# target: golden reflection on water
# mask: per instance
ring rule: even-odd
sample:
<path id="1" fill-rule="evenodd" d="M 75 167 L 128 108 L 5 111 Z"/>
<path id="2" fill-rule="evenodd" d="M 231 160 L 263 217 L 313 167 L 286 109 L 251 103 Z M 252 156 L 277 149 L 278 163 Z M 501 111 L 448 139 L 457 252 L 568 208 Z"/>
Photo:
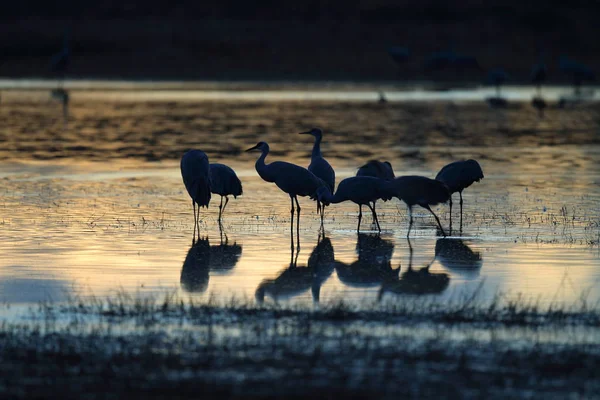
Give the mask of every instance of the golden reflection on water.
<path id="1" fill-rule="evenodd" d="M 273 153 L 266 162 L 283 159 L 307 166 L 312 142 L 298 135 L 308 121 L 326 128 L 322 150 L 336 170 L 338 182 L 370 158 L 389 159 L 398 175 L 418 174 L 432 177 L 448 161 L 472 156 L 481 162 L 486 178 L 465 191 L 464 230 L 462 237 L 440 242 L 427 211 L 415 209 L 416 224 L 412 234 L 412 266 L 416 271 L 429 264 L 430 276 L 448 274 L 449 284 L 431 297 L 444 302 L 477 290 L 484 301 L 504 293 L 508 299 L 520 295 L 546 303 L 600 299 L 600 254 L 597 246 L 600 239 L 600 147 L 592 108 L 569 110 L 562 114 L 550 112 L 544 121 L 524 108 L 497 113 L 471 105 L 460 106 L 411 104 L 381 107 L 372 104 L 310 103 L 179 104 L 161 103 L 74 103 L 67 131 L 52 118 L 51 105 L 33 105 L 26 102 L 0 108 L 0 116 L 8 123 L 1 135 L 7 145 L 0 151 L 1 202 L 0 301 L 29 302 L 50 298 L 59 300 L 71 295 L 113 296 L 118 290 L 149 295 L 175 290 L 183 296 L 256 299 L 260 287 L 264 288 L 264 301 L 311 303 L 318 300 L 342 299 L 358 303 L 378 301 L 382 282 L 394 281 L 397 291 L 386 291 L 382 299 L 404 301 L 417 295 L 406 294 L 406 285 L 426 287 L 429 275 L 407 275 L 411 250 L 406 239 L 407 215 L 404 204 L 396 200 L 378 205 L 383 232 L 380 238 L 356 234 L 357 205 L 341 204 L 326 208 L 325 232 L 333 251 L 333 266 L 315 263 L 319 226 L 314 203 L 301 198 L 300 249 L 294 271 L 290 271 L 289 198 L 274 186 L 259 179 L 253 167 L 255 156 L 239 152 L 261 140 L 270 140 Z M 244 185 L 244 196 L 230 202 L 224 217 L 224 237 L 216 222 L 217 206 L 202 212 L 201 234 L 203 242 L 191 251 L 193 222 L 190 202 L 181 182 L 178 159 L 187 147 L 202 147 L 213 162 L 223 162 L 235 168 Z M 446 206 L 435 209 L 445 227 L 449 223 Z"/>

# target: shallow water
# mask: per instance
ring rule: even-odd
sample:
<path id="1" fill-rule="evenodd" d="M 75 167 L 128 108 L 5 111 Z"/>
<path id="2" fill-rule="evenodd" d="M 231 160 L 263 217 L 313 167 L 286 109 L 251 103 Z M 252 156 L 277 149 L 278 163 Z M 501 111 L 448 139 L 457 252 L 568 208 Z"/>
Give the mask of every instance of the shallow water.
<path id="1" fill-rule="evenodd" d="M 587 103 L 566 109 L 548 109 L 543 119 L 527 104 L 496 111 L 481 103 L 389 103 L 325 101 L 222 101 L 217 103 L 207 100 L 162 101 L 158 93 L 148 101 L 127 101 L 122 99 L 74 97 L 65 124 L 58 102 L 30 98 L 27 94 L 1 104 L 0 159 L 1 195 L 0 300 L 11 303 L 29 303 L 47 299 L 61 301 L 74 296 L 113 296 L 120 290 L 149 296 L 171 291 L 199 299 L 232 297 L 304 304 L 341 299 L 352 302 L 400 301 L 422 295 L 435 301 L 451 301 L 476 294 L 477 301 L 514 300 L 577 306 L 600 301 L 600 121 L 598 104 Z M 444 164 L 459 158 L 478 158 L 486 178 L 465 191 L 464 228 L 445 239 L 438 237 L 433 220 L 425 210 L 415 208 L 416 226 L 407 242 L 407 214 L 404 204 L 396 200 L 378 205 L 382 236 L 373 235 L 367 213 L 361 235 L 356 234 L 358 207 L 350 203 L 328 207 L 325 216 L 325 241 L 320 237 L 314 202 L 301 198 L 300 250 L 290 248 L 289 197 L 259 178 L 253 168 L 255 155 L 242 152 L 260 140 L 268 140 L 273 151 L 268 160 L 282 159 L 308 165 L 312 140 L 295 134 L 314 125 L 325 128 L 323 152 L 335 168 L 338 182 L 370 158 L 390 159 L 397 175 L 418 174 L 433 177 Z M 228 204 L 222 230 L 216 222 L 219 198 L 214 196 L 209 210 L 202 212 L 201 237 L 208 238 L 191 247 L 193 222 L 190 201 L 181 181 L 178 159 L 188 147 L 203 148 L 212 160 L 231 164 L 243 181 L 244 195 Z M 446 228 L 449 223 L 446 205 L 434 208 Z M 410 273 L 430 264 L 429 272 Z M 458 227 L 458 198 L 453 223 Z"/>

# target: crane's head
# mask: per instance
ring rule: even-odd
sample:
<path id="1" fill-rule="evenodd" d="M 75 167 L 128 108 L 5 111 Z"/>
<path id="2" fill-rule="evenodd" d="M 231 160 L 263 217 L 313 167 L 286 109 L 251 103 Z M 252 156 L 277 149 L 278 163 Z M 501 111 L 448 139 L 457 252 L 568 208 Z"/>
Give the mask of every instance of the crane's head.
<path id="1" fill-rule="evenodd" d="M 300 134 L 309 134 L 315 137 L 321 137 L 322 135 L 322 130 L 318 128 L 314 128 L 309 131 L 304 132 L 300 132 Z"/>
<path id="2" fill-rule="evenodd" d="M 262 141 L 257 144 L 257 145 L 246 150 L 246 152 L 256 151 L 267 152 L 269 151 L 269 147 L 267 143 Z"/>
<path id="3" fill-rule="evenodd" d="M 315 198 L 326 206 L 330 205 L 330 201 L 328 200 L 331 196 L 331 192 L 327 186 L 322 186 L 317 189 L 317 190 L 315 194 Z"/>

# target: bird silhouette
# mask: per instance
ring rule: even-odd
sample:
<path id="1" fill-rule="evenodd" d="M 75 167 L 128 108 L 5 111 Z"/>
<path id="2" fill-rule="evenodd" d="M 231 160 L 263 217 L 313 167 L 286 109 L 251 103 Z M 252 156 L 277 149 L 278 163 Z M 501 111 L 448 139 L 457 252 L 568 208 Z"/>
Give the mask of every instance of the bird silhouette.
<path id="1" fill-rule="evenodd" d="M 379 178 L 385 180 L 389 180 L 394 179 L 395 175 L 392 167 L 390 162 L 386 161 L 370 160 L 366 163 L 357 170 L 356 176 L 369 176 Z M 372 205 L 373 215 L 373 223 L 375 223 L 375 219 L 376 201 L 373 201 Z"/>
<path id="2" fill-rule="evenodd" d="M 494 85 L 496 89 L 496 98 L 499 99 L 501 98 L 501 87 L 509 78 L 509 76 L 504 69 L 500 68 L 495 68 L 490 70 L 489 69 L 486 79 L 486 83 L 489 85 Z"/>
<path id="3" fill-rule="evenodd" d="M 400 268 L 394 269 L 390 266 L 394 248 L 392 240 L 384 239 L 379 235 L 372 235 L 360 233 L 357 236 L 356 253 L 357 251 L 358 259 L 350 264 L 335 260 L 335 269 L 339 280 L 347 286 L 354 287 L 371 287 L 381 285 L 383 281 L 397 279 Z"/>
<path id="4" fill-rule="evenodd" d="M 448 164 L 441 169 L 436 176 L 435 179 L 445 184 L 448 188 L 450 195 L 449 203 L 450 211 L 450 230 L 452 226 L 452 204 L 453 206 L 451 195 L 456 192 L 459 192 L 460 198 L 460 229 L 462 232 L 462 214 L 463 204 L 462 191 L 473 184 L 474 182 L 478 182 L 485 177 L 484 176 L 481 167 L 477 161 L 472 159 L 464 161 L 458 161 Z"/>
<path id="5" fill-rule="evenodd" d="M 322 155 L 320 146 L 322 139 L 322 131 L 318 128 L 314 128 L 309 131 L 299 133 L 302 134 L 311 134 L 315 139 L 311 156 L 311 162 L 307 169 L 323 181 L 329 188 L 332 193 L 333 193 L 335 186 L 335 171 Z M 321 224 L 323 224 L 324 212 L 324 206 L 322 207 L 321 202 L 317 200 L 317 210 L 320 214 Z"/>
<path id="6" fill-rule="evenodd" d="M 542 85 L 547 79 L 548 74 L 546 65 L 543 59 L 544 57 L 544 52 L 540 50 L 539 55 L 539 59 L 537 63 L 533 65 L 531 70 L 530 77 L 531 82 L 536 86 L 537 92 L 537 97 L 541 98 L 541 89 Z"/>
<path id="7" fill-rule="evenodd" d="M 366 205 L 371 209 L 379 232 L 381 231 L 376 212 L 371 203 L 379 199 L 386 201 L 391 198 L 385 189 L 386 181 L 378 178 L 367 176 L 357 176 L 344 179 L 339 184 L 335 194 L 332 195 L 328 187 L 322 187 L 317 190 L 317 198 L 323 203 L 327 205 L 334 203 L 340 203 L 344 201 L 352 201 L 359 206 L 359 211 L 357 231 L 360 231 L 360 227 L 362 216 L 362 206 Z"/>
<path id="8" fill-rule="evenodd" d="M 211 251 L 208 238 L 201 239 L 199 238 L 196 242 L 192 242 L 192 245 L 188 251 L 182 267 L 180 278 L 180 284 L 183 290 L 187 292 L 201 293 L 205 291 L 208 286 L 209 278 L 209 267 L 211 255 Z"/>
<path id="9" fill-rule="evenodd" d="M 387 183 L 387 192 L 405 203 L 409 210 L 410 219 L 407 237 L 409 237 L 413 223 L 412 206 L 418 205 L 428 210 L 434 217 L 444 237 L 445 233 L 438 218 L 429 206 L 447 202 L 450 198 L 450 194 L 446 185 L 439 181 L 420 176 L 400 176 Z"/>
<path id="10" fill-rule="evenodd" d="M 569 75 L 572 81 L 574 88 L 574 92 L 578 97 L 581 93 L 581 86 L 584 81 L 595 81 L 595 74 L 591 68 L 581 63 L 571 59 L 563 55 L 559 60 L 559 68 L 562 73 Z"/>
<path id="11" fill-rule="evenodd" d="M 70 35 L 70 29 L 66 29 L 63 38 L 63 42 L 61 50 L 53 55 L 50 61 L 50 70 L 58 76 L 59 80 L 59 88 L 62 88 L 63 83 L 67 73 L 69 69 L 71 59 L 71 55 L 69 43 Z"/>
<path id="12" fill-rule="evenodd" d="M 218 220 L 221 221 L 224 210 L 229 201 L 228 196 L 231 195 L 235 198 L 238 196 L 243 194 L 242 185 L 240 180 L 233 169 L 226 165 L 218 163 L 210 163 L 210 179 L 211 193 L 221 195 L 221 201 L 219 207 L 219 213 Z M 225 197 L 225 204 L 223 204 L 223 197 Z"/>
<path id="13" fill-rule="evenodd" d="M 463 276 L 468 279 L 474 279 L 478 277 L 483 263 L 481 252 L 474 252 L 463 240 L 454 238 L 441 238 L 436 241 L 435 252 L 436 259 L 447 269 L 452 272 Z"/>
<path id="14" fill-rule="evenodd" d="M 298 202 L 298 196 L 308 196 L 312 199 L 316 199 L 317 188 L 327 186 L 323 181 L 307 169 L 303 167 L 290 163 L 282 161 L 276 161 L 266 165 L 265 160 L 269 152 L 269 145 L 265 142 L 259 142 L 257 145 L 246 150 L 247 152 L 259 150 L 261 154 L 255 164 L 256 170 L 261 178 L 267 182 L 275 183 L 278 188 L 289 195 L 291 203 L 291 226 L 293 231 L 294 200 L 297 208 L 297 236 L 299 237 L 300 206 Z M 293 246 L 293 237 L 292 239 L 292 248 Z"/>
<path id="15" fill-rule="evenodd" d="M 415 295 L 438 294 L 442 292 L 449 286 L 450 278 L 447 273 L 431 273 L 429 269 L 432 262 L 423 267 L 418 270 L 412 269 L 413 249 L 409 239 L 407 239 L 410 254 L 408 267 L 406 271 L 400 275 L 399 279 L 393 280 L 387 280 L 383 282 L 378 295 L 380 301 L 386 292 L 404 295 Z"/>
<path id="16" fill-rule="evenodd" d="M 201 207 L 208 207 L 211 197 L 210 172 L 208 157 L 203 151 L 197 150 L 190 150 L 183 155 L 180 165 L 183 181 L 187 191 L 192 200 L 194 216 L 194 238 L 197 230 L 199 237 L 199 215 Z M 198 210 L 196 213 L 196 205 L 198 205 Z"/>

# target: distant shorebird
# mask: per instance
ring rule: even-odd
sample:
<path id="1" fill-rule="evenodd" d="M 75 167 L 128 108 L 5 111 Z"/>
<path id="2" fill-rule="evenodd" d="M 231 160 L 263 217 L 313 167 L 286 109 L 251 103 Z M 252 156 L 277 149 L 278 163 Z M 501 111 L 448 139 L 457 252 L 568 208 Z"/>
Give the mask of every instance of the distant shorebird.
<path id="1" fill-rule="evenodd" d="M 222 215 L 229 200 L 227 196 L 232 195 L 235 199 L 238 196 L 243 194 L 242 185 L 234 170 L 226 165 L 218 163 L 210 163 L 210 181 L 211 191 L 213 194 L 217 194 L 221 196 L 221 202 L 219 206 L 219 213 L 218 220 L 221 221 Z M 223 204 L 223 197 L 225 197 L 225 204 Z"/>
<path id="2" fill-rule="evenodd" d="M 410 219 L 407 237 L 409 237 L 413 223 L 412 206 L 418 205 L 428 210 L 434 217 L 444 237 L 445 233 L 438 218 L 429 206 L 447 202 L 450 198 L 450 194 L 446 185 L 439 181 L 420 176 L 401 176 L 387 183 L 387 193 L 403 201 L 408 206 Z"/>
<path id="3" fill-rule="evenodd" d="M 450 211 L 450 230 L 452 225 L 452 200 L 451 195 L 456 192 L 459 192 L 460 198 L 460 228 L 462 231 L 462 212 L 463 204 L 462 191 L 473 184 L 474 182 L 478 182 L 485 177 L 484 176 L 481 167 L 477 161 L 472 159 L 464 161 L 459 161 L 453 162 L 443 167 L 437 174 L 435 179 L 443 183 L 448 187 L 450 195 L 449 201 Z"/>
<path id="4" fill-rule="evenodd" d="M 335 172 L 329 163 L 322 155 L 320 146 L 323 135 L 321 129 L 314 128 L 309 131 L 299 133 L 302 134 L 307 134 L 312 135 L 315 139 L 312 151 L 311 160 L 308 170 L 323 181 L 328 187 L 333 194 L 335 187 Z M 317 210 L 320 215 L 321 220 L 321 224 L 323 224 L 324 212 L 324 207 L 318 199 L 317 202 Z"/>
<path id="5" fill-rule="evenodd" d="M 496 89 L 496 97 L 500 99 L 501 93 L 501 86 L 508 80 L 509 76 L 504 69 L 500 68 L 494 68 L 489 71 L 486 79 L 486 83 L 490 85 L 494 85 Z"/>
<path id="6" fill-rule="evenodd" d="M 55 73 L 60 79 L 59 83 L 59 87 L 61 87 L 64 80 L 69 69 L 71 58 L 71 54 L 69 45 L 70 33 L 70 29 L 67 29 L 64 34 L 63 39 L 63 44 L 61 50 L 53 55 L 50 62 L 50 70 Z"/>
<path id="7" fill-rule="evenodd" d="M 574 88 L 575 95 L 580 95 L 581 93 L 580 89 L 583 82 L 588 81 L 595 81 L 595 74 L 591 68 L 581 63 L 571 59 L 565 56 L 561 56 L 559 62 L 559 67 L 562 73 L 569 75 L 571 77 Z"/>
<path id="8" fill-rule="evenodd" d="M 367 205 L 371 210 L 379 232 L 381 231 L 378 219 L 375 210 L 371 204 L 380 198 L 387 202 L 391 197 L 385 189 L 386 181 L 378 178 L 367 176 L 357 176 L 344 179 L 339 184 L 335 194 L 332 195 L 328 187 L 322 187 L 317 190 L 317 198 L 322 202 L 327 205 L 331 203 L 340 203 L 346 201 L 352 201 L 359 206 L 359 211 L 357 231 L 360 231 L 360 226 L 362 218 L 362 206 Z"/>
<path id="9" fill-rule="evenodd" d="M 209 163 L 207 155 L 203 151 L 197 150 L 190 150 L 183 155 L 180 165 L 182 177 L 187 191 L 192 200 L 194 216 L 194 239 L 197 230 L 199 236 L 199 215 L 201 207 L 208 207 L 211 198 L 210 171 Z M 198 210 L 196 213 L 196 205 L 198 205 Z"/>
<path id="10" fill-rule="evenodd" d="M 543 52 L 541 52 L 539 58 L 538 62 L 532 66 L 530 77 L 532 83 L 536 85 L 537 91 L 537 96 L 541 98 L 541 87 L 543 83 L 547 80 L 547 69 L 546 65 L 543 60 Z"/>

